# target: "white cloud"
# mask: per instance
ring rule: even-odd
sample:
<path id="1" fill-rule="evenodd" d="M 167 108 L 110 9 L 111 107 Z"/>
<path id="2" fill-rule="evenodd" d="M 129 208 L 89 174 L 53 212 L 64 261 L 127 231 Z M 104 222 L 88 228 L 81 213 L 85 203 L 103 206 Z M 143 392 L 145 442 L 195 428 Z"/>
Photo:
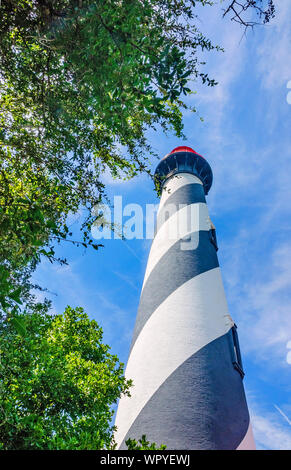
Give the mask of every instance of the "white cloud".
<path id="1" fill-rule="evenodd" d="M 290 426 L 291 426 L 291 422 L 287 415 L 275 404 L 274 405 L 274 406 L 281 415 L 289 425 Z"/>
<path id="2" fill-rule="evenodd" d="M 246 45 L 246 41 L 242 40 L 242 29 L 235 23 L 222 18 L 222 10 L 220 4 L 215 4 L 210 7 L 198 9 L 199 20 L 198 25 L 203 33 L 210 38 L 214 45 L 218 45 L 225 50 L 218 53 L 216 50 L 206 53 L 201 53 L 201 60 L 206 61 L 203 72 L 208 73 L 209 77 L 214 79 L 219 83 L 213 88 L 209 88 L 204 85 L 197 83 L 197 93 L 193 99 L 197 105 L 202 115 L 206 117 L 206 123 L 211 125 L 211 133 L 209 133 L 209 138 L 217 143 L 222 143 L 223 137 L 218 131 L 224 117 L 224 111 L 231 98 L 230 88 L 234 81 L 239 75 L 244 65 L 247 50 Z M 209 109 L 204 111 L 206 105 Z"/>
<path id="3" fill-rule="evenodd" d="M 289 0 L 280 0 L 280 2 L 276 2 L 276 16 L 266 28 L 266 32 L 265 37 L 258 49 L 258 62 L 257 67 L 264 87 L 268 89 L 282 86 L 286 87 L 287 81 L 291 79 L 291 62 L 290 58 L 291 50 L 291 31 L 290 26 L 291 8 L 291 4 Z"/>
<path id="4" fill-rule="evenodd" d="M 258 450 L 291 450 L 291 431 L 288 430 L 288 428 L 280 424 L 275 413 L 267 413 L 263 416 L 256 414 L 252 414 L 251 418 L 256 444 Z"/>
<path id="5" fill-rule="evenodd" d="M 247 390 L 248 401 L 249 405 L 250 418 L 254 434 L 257 450 L 291 450 L 291 428 L 288 416 L 285 414 L 290 412 L 290 405 L 280 404 L 280 406 L 274 403 L 265 403 L 263 397 L 258 395 L 259 393 L 263 395 L 263 391 L 256 392 L 249 390 Z"/>
<path id="6" fill-rule="evenodd" d="M 223 272 L 231 313 L 238 325 L 244 354 L 248 354 L 253 360 L 263 362 L 270 368 L 274 369 L 283 368 L 287 373 L 290 367 L 287 361 L 288 351 L 286 347 L 287 342 L 291 340 L 291 319 L 290 312 L 291 290 L 291 269 L 290 265 L 291 253 L 291 248 L 288 243 L 283 242 L 273 250 L 270 255 L 266 252 L 265 258 L 259 251 L 260 241 L 266 232 L 263 226 L 259 229 L 256 225 L 251 233 L 246 230 L 242 231 L 224 248 L 225 254 Z M 256 239 L 252 241 L 252 233 Z M 250 246 L 254 242 L 257 246 Z"/>

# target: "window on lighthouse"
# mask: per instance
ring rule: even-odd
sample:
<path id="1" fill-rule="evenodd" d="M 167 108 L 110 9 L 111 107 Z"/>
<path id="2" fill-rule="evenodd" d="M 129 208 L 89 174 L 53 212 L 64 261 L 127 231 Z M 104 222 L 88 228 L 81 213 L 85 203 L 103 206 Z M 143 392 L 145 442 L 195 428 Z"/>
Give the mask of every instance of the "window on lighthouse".
<path id="1" fill-rule="evenodd" d="M 245 374 L 243 370 L 243 368 L 240 350 L 238 337 L 237 332 L 237 327 L 235 323 L 231 330 L 232 332 L 232 360 L 234 368 L 239 372 L 242 378 L 243 378 Z"/>
<path id="2" fill-rule="evenodd" d="M 216 231 L 215 227 L 211 221 L 210 220 L 210 225 L 211 223 L 209 234 L 210 232 L 210 240 L 211 242 L 214 246 L 216 251 L 218 251 L 217 239 L 216 236 Z"/>

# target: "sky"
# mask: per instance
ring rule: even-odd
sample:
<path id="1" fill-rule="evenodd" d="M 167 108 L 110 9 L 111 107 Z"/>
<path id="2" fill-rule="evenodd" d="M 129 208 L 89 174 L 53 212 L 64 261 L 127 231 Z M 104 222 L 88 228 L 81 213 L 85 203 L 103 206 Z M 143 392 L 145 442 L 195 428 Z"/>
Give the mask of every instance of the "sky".
<path id="1" fill-rule="evenodd" d="M 197 9 L 199 28 L 224 49 L 224 53 L 212 52 L 202 57 L 206 62 L 205 71 L 220 83 L 214 88 L 194 84 L 195 93 L 188 102 L 198 108 L 198 114 L 186 112 L 184 116 L 186 140 L 153 132 L 148 135 L 150 142 L 161 158 L 178 145 L 188 145 L 206 158 L 212 167 L 214 182 L 207 198 L 211 219 L 216 227 L 219 249 L 218 254 L 230 313 L 237 325 L 246 376 L 244 382 L 256 443 L 258 449 L 291 449 L 291 243 L 291 183 L 291 4 L 289 0 L 279 0 L 276 17 L 269 25 L 257 27 L 245 35 L 238 24 L 222 18 L 220 1 L 215 6 Z M 60 266 L 42 262 L 32 279 L 50 290 L 45 296 L 52 300 L 53 312 L 61 313 L 67 305 L 83 307 L 90 317 L 96 319 L 104 330 L 104 340 L 121 361 L 126 363 L 151 241 L 146 239 L 120 240 L 112 239 L 103 241 L 105 247 L 97 251 L 64 246 L 58 252 L 69 260 L 69 266 Z M 110 197 L 122 196 L 123 205 L 134 203 L 140 204 L 145 211 L 145 204 L 159 204 L 151 180 L 146 176 L 140 176 L 128 182 L 113 181 L 106 173 L 103 179 Z M 79 222 L 78 218 L 71 221 L 72 230 L 77 228 Z"/>

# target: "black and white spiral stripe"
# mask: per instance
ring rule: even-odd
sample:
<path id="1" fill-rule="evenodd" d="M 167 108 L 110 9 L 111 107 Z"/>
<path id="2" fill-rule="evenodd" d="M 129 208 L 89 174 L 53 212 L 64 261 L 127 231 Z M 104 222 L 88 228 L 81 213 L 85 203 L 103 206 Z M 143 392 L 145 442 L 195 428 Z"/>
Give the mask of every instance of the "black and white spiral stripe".
<path id="1" fill-rule="evenodd" d="M 120 449 L 126 449 L 125 442 L 128 437 L 138 439 L 145 433 L 149 441 L 166 444 L 168 449 L 221 449 L 254 448 L 247 405 L 241 376 L 233 367 L 231 349 L 233 345 L 231 338 L 233 323 L 228 311 L 216 251 L 209 237 L 210 224 L 202 182 L 195 176 L 186 173 L 172 176 L 162 194 L 159 213 L 170 204 L 177 208 L 160 226 L 153 241 L 148 261 L 132 343 L 125 376 L 133 379 L 134 386 L 130 397 L 123 397 L 119 403 L 116 420 L 117 432 L 115 438 Z M 188 208 L 199 204 L 199 219 L 189 228 L 186 223 L 176 239 L 167 237 L 169 230 Z M 198 238 L 198 246 L 192 250 L 181 250 L 181 240 L 190 235 Z"/>

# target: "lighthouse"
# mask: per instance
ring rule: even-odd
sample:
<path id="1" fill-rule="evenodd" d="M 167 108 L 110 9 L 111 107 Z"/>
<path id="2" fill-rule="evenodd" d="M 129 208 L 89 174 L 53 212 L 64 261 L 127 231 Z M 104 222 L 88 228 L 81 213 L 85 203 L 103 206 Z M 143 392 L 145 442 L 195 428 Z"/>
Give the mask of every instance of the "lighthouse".
<path id="1" fill-rule="evenodd" d="M 177 147 L 160 161 L 155 172 L 157 185 L 160 189 L 161 197 L 157 218 L 157 227 L 149 255 L 125 376 L 134 381 L 130 397 L 122 397 L 118 406 L 115 424 L 117 428 L 115 439 L 119 449 L 127 449 L 125 441 L 129 438 L 138 440 L 143 434 L 150 441 L 174 450 L 255 449 L 249 414 L 243 384 L 244 372 L 238 340 L 237 327 L 229 313 L 217 256 L 218 249 L 215 230 L 209 216 L 205 198 L 212 184 L 212 170 L 206 159 L 189 147 Z"/>

